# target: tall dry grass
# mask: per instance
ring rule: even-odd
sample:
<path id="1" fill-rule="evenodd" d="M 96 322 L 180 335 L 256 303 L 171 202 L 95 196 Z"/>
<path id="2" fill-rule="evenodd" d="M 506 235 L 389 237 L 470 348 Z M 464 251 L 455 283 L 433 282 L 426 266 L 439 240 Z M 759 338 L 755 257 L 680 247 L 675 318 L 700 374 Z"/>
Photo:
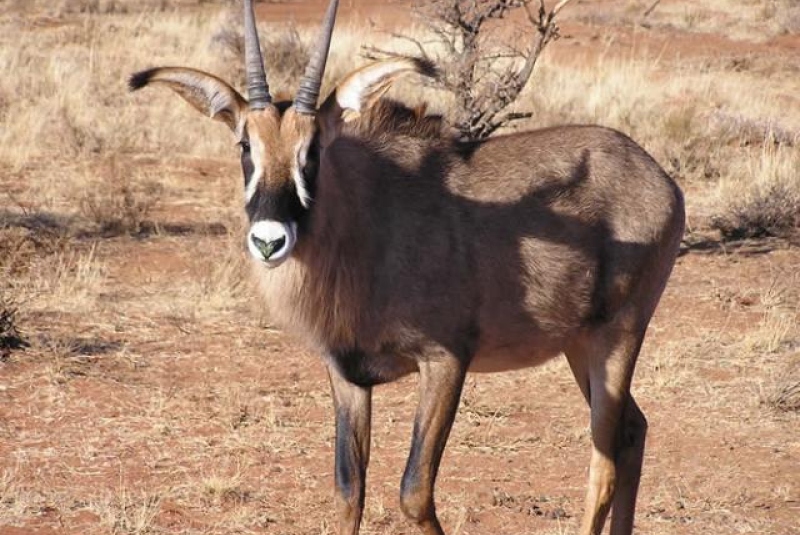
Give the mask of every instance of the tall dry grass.
<path id="1" fill-rule="evenodd" d="M 0 113 L 5 127 L 0 131 L 0 166 L 14 173 L 33 174 L 32 186 L 38 198 L 47 198 L 52 206 L 63 200 L 64 168 L 82 160 L 94 160 L 109 155 L 178 155 L 219 158 L 231 156 L 231 140 L 222 126 L 193 117 L 190 108 L 166 92 L 148 91 L 129 96 L 124 83 L 132 71 L 155 65 L 188 65 L 213 72 L 241 87 L 241 69 L 235 56 L 237 23 L 229 8 L 162 13 L 101 14 L 91 11 L 68 17 L 51 28 L 22 32 L 5 31 L 0 39 L 0 69 L 16 75 L 0 79 Z M 598 54 L 577 61 L 561 62 L 546 58 L 518 107 L 536 113 L 527 127 L 569 122 L 598 123 L 623 130 L 650 150 L 666 168 L 680 179 L 740 183 L 741 169 L 747 168 L 770 137 L 794 144 L 800 132 L 800 107 L 787 106 L 787 93 L 794 85 L 773 83 L 755 74 L 739 72 L 724 64 L 710 65 L 664 59 L 646 50 L 621 51 L 610 37 Z M 291 93 L 302 66 L 310 37 L 305 30 L 261 26 L 276 91 Z M 337 31 L 327 85 L 364 60 L 360 58 L 361 45 L 385 40 L 385 34 L 344 26 Z M 395 93 L 405 98 L 435 100 L 433 109 L 448 109 L 448 96 L 419 90 L 416 82 Z M 796 149 L 789 145 L 775 156 L 790 161 L 796 157 Z M 57 159 L 58 173 L 47 166 Z"/>
<path id="2" fill-rule="evenodd" d="M 740 238 L 755 238 L 771 236 L 781 236 L 800 228 L 800 155 L 800 151 L 770 144 L 766 144 L 759 153 L 748 153 L 749 158 L 739 166 L 733 169 L 727 180 L 720 181 L 718 193 L 720 200 L 721 213 L 712 219 L 712 225 L 720 230 L 725 237 Z"/>
<path id="3" fill-rule="evenodd" d="M 90 14 L 71 19 L 62 25 L 36 31 L 4 32 L 0 49 L 0 68 L 16 75 L 0 81 L 0 94 L 5 105 L 4 128 L 0 134 L 0 162 L 18 171 L 34 162 L 45 164 L 51 161 L 67 162 L 96 157 L 103 154 L 152 153 L 161 155 L 189 150 L 198 155 L 218 154 L 222 149 L 222 143 L 214 139 L 213 128 L 201 123 L 190 131 L 180 119 L 185 110 L 156 96 L 132 97 L 126 91 L 126 80 L 132 71 L 150 66 L 156 61 L 166 64 L 189 64 L 212 71 L 222 71 L 222 59 L 209 51 L 208 39 L 197 39 L 212 33 L 216 19 L 203 15 L 168 15 L 162 16 L 96 15 Z M 146 128 L 153 124 L 161 125 L 157 128 Z"/>
<path id="4" fill-rule="evenodd" d="M 596 25 L 618 24 L 639 26 L 648 29 L 685 32 L 699 34 L 722 34 L 730 39 L 760 42 L 779 36 L 797 32 L 800 27 L 800 7 L 795 0 L 712 0 L 704 2 L 677 1 L 657 2 L 650 0 L 630 0 L 625 2 L 603 3 L 593 9 L 575 10 L 575 18 L 581 22 Z"/>

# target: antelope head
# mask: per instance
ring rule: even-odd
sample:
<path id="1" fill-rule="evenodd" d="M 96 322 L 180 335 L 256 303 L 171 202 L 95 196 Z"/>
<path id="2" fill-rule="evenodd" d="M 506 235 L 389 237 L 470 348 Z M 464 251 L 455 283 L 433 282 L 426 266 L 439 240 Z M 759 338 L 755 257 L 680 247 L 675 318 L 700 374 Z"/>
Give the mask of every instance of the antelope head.
<path id="1" fill-rule="evenodd" d="M 329 133 L 339 124 L 352 119 L 374 103 L 388 88 L 394 78 L 402 72 L 415 71 L 424 72 L 428 66 L 414 60 L 402 58 L 376 63 L 351 73 L 318 111 L 317 104 L 334 27 L 338 0 L 330 1 L 318 40 L 293 103 L 274 103 L 268 85 L 255 22 L 252 0 L 244 0 L 247 100 L 230 85 L 212 74 L 185 67 L 161 67 L 140 72 L 132 76 L 129 83 L 133 91 L 152 83 L 166 85 L 199 111 L 227 125 L 234 134 L 241 151 L 241 164 L 244 177 L 244 201 L 250 224 L 246 244 L 251 255 L 269 267 L 276 267 L 290 257 L 301 236 L 299 223 L 312 207 L 315 181 L 320 159 L 320 129 L 327 129 Z"/>

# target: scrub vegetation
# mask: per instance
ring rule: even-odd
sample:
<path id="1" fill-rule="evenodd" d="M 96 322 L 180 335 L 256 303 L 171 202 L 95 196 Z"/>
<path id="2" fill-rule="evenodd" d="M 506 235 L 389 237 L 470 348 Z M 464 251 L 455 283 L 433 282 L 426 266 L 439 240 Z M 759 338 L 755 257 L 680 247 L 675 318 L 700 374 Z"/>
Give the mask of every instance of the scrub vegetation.
<path id="1" fill-rule="evenodd" d="M 257 308 L 242 245 L 241 182 L 235 143 L 223 126 L 206 121 L 168 92 L 130 94 L 125 86 L 130 73 L 156 65 L 193 65 L 242 86 L 237 2 L 218 0 L 13 0 L 0 3 L 0 152 L 0 532 L 105 534 L 334 533 L 331 467 L 332 412 L 325 372 L 317 356 L 268 324 Z M 570 3 L 558 16 L 562 38 L 549 44 L 514 107 L 532 115 L 499 128 L 493 135 L 563 123 L 597 123 L 622 130 L 640 143 L 679 181 L 687 196 L 688 226 L 683 251 L 641 354 L 633 389 L 651 423 L 636 525 L 642 533 L 795 533 L 800 491 L 797 481 L 800 365 L 799 293 L 800 231 L 800 7 L 790 0 L 638 1 Z M 564 361 L 517 373 L 470 377 L 441 473 L 441 517 L 449 533 L 571 533 L 581 510 L 589 439 L 585 405 Z M 413 377 L 376 393 L 373 454 L 364 534 L 414 534 L 404 522 L 395 492 L 408 444 L 415 394 Z M 343 1 L 323 94 L 344 74 L 366 62 L 370 48 L 414 54 L 415 43 L 431 42 L 426 24 L 404 25 L 407 3 Z M 270 83 L 276 92 L 292 94 L 323 6 L 319 1 L 257 3 Z M 457 120 L 460 104 L 451 94 L 411 78 L 392 90 L 391 96 Z M 490 24 L 494 37 L 520 43 L 531 23 L 522 15 Z"/>

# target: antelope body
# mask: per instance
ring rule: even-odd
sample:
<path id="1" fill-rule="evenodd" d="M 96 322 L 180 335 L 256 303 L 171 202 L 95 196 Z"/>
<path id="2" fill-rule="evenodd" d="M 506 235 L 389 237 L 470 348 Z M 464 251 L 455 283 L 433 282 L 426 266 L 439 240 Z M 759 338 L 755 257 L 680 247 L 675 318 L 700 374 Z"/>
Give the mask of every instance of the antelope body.
<path id="1" fill-rule="evenodd" d="M 410 454 L 401 485 L 401 509 L 427 535 L 442 535 L 433 500 L 434 483 L 467 371 L 490 372 L 525 368 L 564 353 L 591 410 L 592 455 L 582 534 L 599 534 L 613 504 L 611 534 L 631 534 L 647 423 L 629 391 L 634 365 L 649 322 L 674 264 L 684 224 L 683 197 L 675 184 L 643 149 L 617 131 L 594 126 L 568 126 L 497 137 L 481 143 L 460 142 L 449 135 L 441 119 L 380 97 L 396 77 L 409 71 L 432 75 L 433 67 L 419 60 L 397 59 L 375 63 L 349 74 L 318 109 L 316 104 L 338 3 L 331 1 L 319 44 L 294 103 L 273 103 L 266 83 L 250 1 L 245 1 L 246 45 L 249 102 L 226 83 L 206 73 L 185 68 L 160 68 L 133 75 L 133 89 L 155 82 L 167 84 L 198 109 L 227 124 L 242 144 L 246 208 L 251 224 L 246 241 L 266 304 L 274 320 L 320 351 L 329 371 L 336 416 L 336 485 L 340 534 L 357 534 L 363 510 L 369 447 L 372 387 L 412 373 L 420 374 L 419 399 Z"/>

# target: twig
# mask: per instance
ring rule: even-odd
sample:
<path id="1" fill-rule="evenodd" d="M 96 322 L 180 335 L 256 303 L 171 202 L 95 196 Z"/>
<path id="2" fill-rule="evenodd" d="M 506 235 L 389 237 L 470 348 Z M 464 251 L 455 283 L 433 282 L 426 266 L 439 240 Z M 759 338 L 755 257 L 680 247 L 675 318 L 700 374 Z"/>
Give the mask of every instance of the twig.
<path id="1" fill-rule="evenodd" d="M 660 4 L 661 0 L 655 0 L 642 14 L 642 19 L 646 18 L 654 11 L 656 7 Z"/>

